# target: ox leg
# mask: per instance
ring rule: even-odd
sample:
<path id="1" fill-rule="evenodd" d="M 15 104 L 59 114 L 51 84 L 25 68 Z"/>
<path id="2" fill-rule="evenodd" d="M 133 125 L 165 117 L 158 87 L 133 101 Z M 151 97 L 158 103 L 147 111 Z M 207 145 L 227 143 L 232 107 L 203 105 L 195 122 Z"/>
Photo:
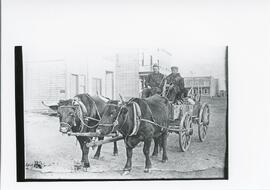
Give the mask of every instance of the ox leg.
<path id="1" fill-rule="evenodd" d="M 116 156 L 118 155 L 118 151 L 117 142 L 114 142 L 114 144 L 113 155 Z"/>
<path id="2" fill-rule="evenodd" d="M 164 132 L 162 135 L 162 145 L 163 151 L 162 162 L 164 162 L 164 163 L 168 161 L 167 152 L 167 142 L 168 132 Z"/>
<path id="3" fill-rule="evenodd" d="M 154 149 L 152 155 L 153 157 L 157 157 L 158 155 L 159 142 L 159 138 L 157 137 L 158 138 L 154 138 Z"/>
<path id="4" fill-rule="evenodd" d="M 148 173 L 150 168 L 151 168 L 151 163 L 149 155 L 150 150 L 151 142 L 152 139 L 146 139 L 144 142 L 143 152 L 145 156 L 146 160 L 145 163 L 145 167 L 144 172 L 147 173 Z"/>
<path id="5" fill-rule="evenodd" d="M 127 174 L 131 171 L 132 165 L 132 158 L 133 148 L 140 142 L 139 138 L 133 137 L 129 137 L 125 140 L 126 148 L 126 153 L 127 159 L 126 164 L 123 170 L 124 171 L 123 175 Z"/>
<path id="6" fill-rule="evenodd" d="M 99 145 L 96 152 L 94 156 L 94 159 L 99 159 L 102 146 L 103 145 Z M 105 138 L 103 137 L 98 137 L 98 140 L 102 140 Z"/>
<path id="7" fill-rule="evenodd" d="M 132 165 L 132 158 L 133 148 L 127 146 L 126 148 L 126 152 L 127 160 L 125 166 L 123 170 L 124 171 L 123 175 L 127 175 L 126 174 L 130 173 Z"/>
<path id="8" fill-rule="evenodd" d="M 79 141 L 82 153 L 82 157 L 81 162 L 83 166 L 83 167 L 87 168 L 90 167 L 89 158 L 88 160 L 89 147 L 86 146 L 87 140 L 84 138 L 78 138 L 78 142 Z"/>
<path id="9" fill-rule="evenodd" d="M 89 147 L 86 146 L 86 143 L 84 143 L 83 148 L 83 152 L 84 156 L 83 154 L 84 160 L 84 167 L 86 168 L 90 167 L 89 158 L 88 160 Z"/>
<path id="10" fill-rule="evenodd" d="M 82 166 L 84 163 L 84 159 L 83 146 L 83 141 L 81 141 L 78 139 L 80 146 L 82 154 L 81 162 Z"/>
<path id="11" fill-rule="evenodd" d="M 163 144 L 163 139 L 162 135 L 158 137 L 159 141 L 158 139 L 159 148 L 159 152 L 163 151 L 162 150 Z"/>

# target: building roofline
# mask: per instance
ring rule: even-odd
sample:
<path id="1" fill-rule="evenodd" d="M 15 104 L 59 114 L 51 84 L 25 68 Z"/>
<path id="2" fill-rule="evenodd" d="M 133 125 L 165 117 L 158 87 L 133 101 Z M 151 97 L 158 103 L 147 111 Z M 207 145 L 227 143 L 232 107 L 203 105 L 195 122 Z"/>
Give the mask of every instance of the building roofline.
<path id="1" fill-rule="evenodd" d="M 172 54 L 168 51 L 162 48 L 158 48 L 159 50 L 169 55 L 170 56 L 172 56 Z"/>

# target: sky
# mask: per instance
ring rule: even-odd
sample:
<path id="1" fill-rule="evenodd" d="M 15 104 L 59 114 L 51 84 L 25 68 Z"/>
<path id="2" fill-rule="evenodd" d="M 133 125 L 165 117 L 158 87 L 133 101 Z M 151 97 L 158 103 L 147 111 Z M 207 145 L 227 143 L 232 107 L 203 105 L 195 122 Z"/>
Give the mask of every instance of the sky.
<path id="1" fill-rule="evenodd" d="M 7 27 L 2 33 L 6 36 L 3 40 L 10 47 L 7 51 L 12 52 L 12 46 L 17 45 L 24 45 L 24 59 L 29 60 L 54 59 L 64 59 L 71 56 L 75 59 L 81 60 L 85 56 L 91 57 L 92 55 L 105 54 L 113 52 L 117 48 L 163 48 L 172 53 L 172 64 L 180 66 L 182 76 L 190 76 L 192 72 L 194 76 L 205 75 L 211 75 L 220 79 L 220 89 L 225 89 L 225 76 L 224 67 L 225 47 L 228 43 L 226 29 L 223 25 L 227 24 L 223 14 L 219 15 L 220 12 L 224 13 L 224 6 L 230 6 L 230 4 L 214 3 L 204 5 L 200 3 L 194 4 L 187 1 L 176 1 L 170 0 L 165 3 L 162 1 L 148 1 L 144 3 L 142 1 L 126 3 L 122 1 L 114 1 L 114 4 L 107 1 L 86 1 L 82 0 L 76 1 L 65 1 L 65 4 L 62 0 L 48 1 L 43 0 L 37 1 L 27 0 L 21 1 L 15 0 L 5 1 L 7 7 L 4 11 L 5 19 L 2 23 Z M 238 7 L 235 3 L 230 14 L 230 15 L 237 14 Z M 211 23 L 215 24 L 215 28 L 211 25 Z"/>
<path id="2" fill-rule="evenodd" d="M 177 48 L 171 50 L 172 54 L 172 64 L 178 66 L 181 73 L 184 77 L 197 76 L 208 76 L 210 75 L 214 77 L 219 79 L 220 89 L 225 89 L 225 78 L 226 80 L 225 73 L 225 46 L 198 46 L 192 45 L 194 46 L 180 46 Z"/>

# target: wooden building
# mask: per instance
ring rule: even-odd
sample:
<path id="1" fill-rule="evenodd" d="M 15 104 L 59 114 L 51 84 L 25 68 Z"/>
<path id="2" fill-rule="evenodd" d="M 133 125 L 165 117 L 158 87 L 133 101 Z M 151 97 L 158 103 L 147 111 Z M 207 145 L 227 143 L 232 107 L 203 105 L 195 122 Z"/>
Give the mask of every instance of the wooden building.
<path id="1" fill-rule="evenodd" d="M 87 59 L 82 60 L 76 59 L 64 59 L 36 60 L 24 60 L 24 104 L 25 110 L 43 110 L 47 108 L 40 103 L 43 101 L 49 104 L 56 103 L 61 99 L 66 99 L 71 98 L 80 93 L 99 94 L 114 99 L 115 95 L 115 83 L 114 79 L 115 71 L 115 62 L 113 61 L 102 58 L 93 60 Z"/>
<path id="2" fill-rule="evenodd" d="M 218 79 L 213 78 L 215 77 L 209 76 L 201 76 L 196 77 L 186 77 L 184 78 L 185 84 L 185 88 L 189 89 L 193 87 L 194 92 L 195 94 L 199 93 L 203 96 L 212 96 L 210 97 L 217 96 L 219 92 L 219 90 Z"/>
<path id="3" fill-rule="evenodd" d="M 66 99 L 71 98 L 80 93 L 88 93 L 92 95 L 100 94 L 112 99 L 119 99 L 119 93 L 127 100 L 133 97 L 139 97 L 145 76 L 152 71 L 152 65 L 155 63 L 159 64 L 161 72 L 165 74 L 170 72 L 170 54 L 164 50 L 158 49 L 152 51 L 139 49 L 119 49 L 116 54 L 110 52 L 104 55 L 86 55 L 85 53 L 80 56 L 75 56 L 71 55 L 63 58 L 50 58 L 40 60 L 30 59 L 28 55 L 24 62 L 24 96 L 25 110 L 44 110 L 48 109 L 41 103 L 43 101 L 49 104 L 57 103 L 61 99 Z"/>

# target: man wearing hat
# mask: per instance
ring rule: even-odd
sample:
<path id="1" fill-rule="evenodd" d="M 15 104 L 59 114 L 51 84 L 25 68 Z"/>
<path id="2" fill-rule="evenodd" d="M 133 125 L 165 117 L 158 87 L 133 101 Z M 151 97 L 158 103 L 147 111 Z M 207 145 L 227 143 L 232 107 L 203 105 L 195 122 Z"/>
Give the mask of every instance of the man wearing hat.
<path id="1" fill-rule="evenodd" d="M 173 66 L 172 65 L 171 70 L 172 73 L 166 77 L 167 83 L 168 84 L 181 85 L 178 87 L 183 88 L 184 86 L 184 79 L 183 79 L 178 71 L 178 67 L 177 66 Z"/>
<path id="2" fill-rule="evenodd" d="M 153 89 L 155 92 L 156 93 L 161 93 L 161 91 L 160 86 L 162 81 L 164 77 L 164 75 L 159 72 L 159 66 L 156 64 L 154 64 L 153 67 L 153 72 L 148 75 L 145 82 L 145 87 L 149 89 Z"/>
<path id="3" fill-rule="evenodd" d="M 183 93 L 185 93 L 184 80 L 183 76 L 182 78 L 179 72 L 178 73 L 178 68 L 177 66 L 173 66 L 172 65 L 171 70 L 172 73 L 165 78 L 168 85 L 177 87 L 177 90 L 180 91 L 181 95 Z M 164 84 L 164 82 L 162 82 L 161 86 L 165 85 Z"/>

